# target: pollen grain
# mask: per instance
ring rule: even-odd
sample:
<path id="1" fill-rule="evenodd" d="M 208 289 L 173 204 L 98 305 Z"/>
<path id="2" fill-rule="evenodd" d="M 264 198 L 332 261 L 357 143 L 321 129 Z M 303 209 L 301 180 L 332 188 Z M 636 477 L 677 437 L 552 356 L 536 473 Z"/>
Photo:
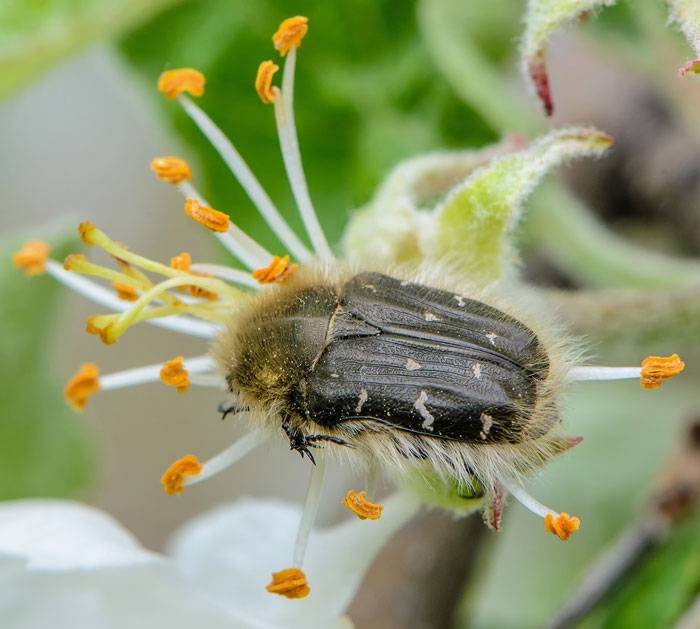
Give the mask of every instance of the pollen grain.
<path id="1" fill-rule="evenodd" d="M 41 241 L 30 241 L 25 243 L 19 251 L 14 254 L 12 259 L 14 266 L 22 270 L 29 277 L 45 273 L 46 269 L 46 261 L 50 251 L 49 245 Z"/>
<path id="2" fill-rule="evenodd" d="M 550 513 L 545 516 L 544 521 L 544 530 L 558 536 L 562 541 L 567 541 L 573 533 L 579 530 L 581 522 L 579 518 L 563 512 L 555 516 Z"/>
<path id="3" fill-rule="evenodd" d="M 132 286 L 128 284 L 114 280 L 112 283 L 112 285 L 119 299 L 132 302 L 138 299 L 139 295 L 136 289 Z"/>
<path id="4" fill-rule="evenodd" d="M 158 90 L 163 93 L 167 99 L 171 99 L 175 98 L 184 92 L 196 97 L 202 96 L 204 92 L 205 78 L 201 72 L 191 68 L 181 68 L 163 72 L 160 76 L 158 82 Z"/>
<path id="5" fill-rule="evenodd" d="M 265 284 L 283 281 L 292 275 L 297 270 L 298 264 L 290 264 L 290 256 L 287 255 L 283 257 L 275 256 L 270 264 L 266 267 L 257 270 L 252 273 L 252 277 L 260 283 Z"/>
<path id="6" fill-rule="evenodd" d="M 96 364 L 91 363 L 87 363 L 82 365 L 73 377 L 68 382 L 64 390 L 64 395 L 67 402 L 71 406 L 77 411 L 81 411 L 85 409 L 89 397 L 100 389 L 99 378 L 99 370 Z"/>
<path id="7" fill-rule="evenodd" d="M 171 496 L 182 494 L 184 490 L 185 477 L 198 475 L 202 469 L 202 465 L 195 455 L 186 455 L 173 463 L 165 472 L 161 478 L 161 482 L 166 493 Z"/>
<path id="8" fill-rule="evenodd" d="M 180 158 L 172 156 L 162 156 L 152 160 L 150 165 L 151 169 L 160 180 L 173 184 L 177 184 L 192 178 L 192 172 L 187 162 Z"/>
<path id="9" fill-rule="evenodd" d="M 297 568 L 290 568 L 272 574 L 272 582 L 266 586 L 266 590 L 271 593 L 277 594 L 292 599 L 304 598 L 309 595 L 310 591 L 307 581 L 306 576 L 303 571 Z"/>
<path id="10" fill-rule="evenodd" d="M 642 388 L 649 389 L 657 389 L 666 381 L 681 373 L 685 369 L 685 364 L 680 358 L 677 353 L 667 357 L 655 356 L 649 356 L 642 361 L 641 366 L 641 375 L 640 384 Z"/>
<path id="11" fill-rule="evenodd" d="M 272 86 L 272 80 L 275 73 L 279 70 L 279 66 L 270 60 L 267 60 L 260 63 L 257 73 L 255 83 L 255 88 L 261 100 L 265 104 L 269 104 L 274 102 L 277 98 L 279 94 L 279 88 Z"/>
<path id="12" fill-rule="evenodd" d="M 229 227 L 229 217 L 224 213 L 203 205 L 194 198 L 188 197 L 185 202 L 184 210 L 189 217 L 213 231 L 222 233 L 227 231 Z"/>
<path id="13" fill-rule="evenodd" d="M 191 384 L 188 371 L 184 365 L 184 356 L 179 356 L 166 362 L 160 372 L 160 377 L 163 383 L 176 388 L 177 392 L 181 393 L 186 392 Z"/>
<path id="14" fill-rule="evenodd" d="M 295 47 L 299 47 L 308 30 L 308 18 L 304 16 L 295 16 L 284 20 L 280 25 L 278 29 L 272 37 L 273 44 L 283 57 L 286 55 L 290 48 Z"/>
<path id="15" fill-rule="evenodd" d="M 359 519 L 363 520 L 367 519 L 376 520 L 380 518 L 383 510 L 383 505 L 378 503 L 373 503 L 367 500 L 365 491 L 356 492 L 350 489 L 341 503 L 354 513 Z"/>

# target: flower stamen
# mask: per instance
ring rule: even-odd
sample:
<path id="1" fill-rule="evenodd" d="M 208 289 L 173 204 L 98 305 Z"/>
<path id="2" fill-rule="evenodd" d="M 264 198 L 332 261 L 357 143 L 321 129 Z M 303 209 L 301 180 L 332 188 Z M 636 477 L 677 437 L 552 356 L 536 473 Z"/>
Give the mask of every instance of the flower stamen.
<path id="1" fill-rule="evenodd" d="M 256 76 L 255 85 L 256 90 L 261 100 L 265 104 L 271 104 L 276 100 L 279 94 L 279 89 L 272 85 L 272 80 L 275 73 L 279 70 L 279 66 L 270 60 L 266 60 L 261 63 Z"/>
<path id="2" fill-rule="evenodd" d="M 184 210 L 187 215 L 195 221 L 203 225 L 212 231 L 221 233 L 228 231 L 229 225 L 229 219 L 228 215 L 224 213 L 203 205 L 194 198 L 187 198 L 184 206 Z"/>
<path id="3" fill-rule="evenodd" d="M 304 598 L 309 595 L 310 591 L 307 581 L 306 576 L 302 570 L 298 568 L 289 568 L 278 572 L 272 573 L 272 582 L 265 587 L 268 592 L 280 595 L 290 599 L 295 599 Z"/>
<path id="4" fill-rule="evenodd" d="M 278 29 L 271 38 L 275 48 L 283 58 L 290 49 L 299 47 L 308 30 L 308 18 L 304 16 L 295 16 L 283 20 Z"/>
<path id="5" fill-rule="evenodd" d="M 203 273 L 193 273 L 191 270 L 191 256 L 188 252 L 183 252 L 176 257 L 171 258 L 171 268 L 188 273 L 192 273 L 200 277 L 210 277 L 210 275 Z M 183 286 L 178 290 L 189 291 L 192 296 L 200 298 L 204 298 L 210 301 L 214 301 L 218 299 L 217 294 L 195 286 Z"/>
<path id="6" fill-rule="evenodd" d="M 274 100 L 275 117 L 283 160 L 293 194 L 307 232 L 317 255 L 323 260 L 332 260 L 333 256 L 320 224 L 310 196 L 301 158 L 294 116 L 294 79 L 296 60 L 297 43 L 285 48 L 289 53 L 285 62 L 282 81 L 281 97 Z M 304 19 L 302 32 L 306 32 L 306 18 L 290 18 L 290 20 Z M 278 33 L 283 31 L 284 21 Z"/>
<path id="7" fill-rule="evenodd" d="M 194 485 L 210 478 L 229 468 L 267 440 L 267 435 L 261 431 L 250 431 L 233 443 L 228 447 L 204 463 L 200 474 L 186 479 L 185 486 Z M 244 413 L 237 413 L 238 416 Z"/>
<path id="8" fill-rule="evenodd" d="M 296 264 L 289 264 L 291 256 L 287 255 L 283 257 L 275 256 L 270 264 L 266 267 L 257 270 L 252 273 L 252 277 L 261 284 L 265 284 L 283 281 L 293 274 L 299 266 Z"/>
<path id="9" fill-rule="evenodd" d="M 266 588 L 268 592 L 282 595 L 291 598 L 302 598 L 308 595 L 310 591 L 304 574 L 301 570 L 313 524 L 317 514 L 325 477 L 326 463 L 324 453 L 320 452 L 317 456 L 316 463 L 312 470 L 295 544 L 293 556 L 293 567 L 273 574 L 273 580 Z"/>
<path id="10" fill-rule="evenodd" d="M 580 519 L 565 512 L 557 512 L 548 508 L 531 496 L 519 485 L 513 481 L 501 479 L 501 483 L 518 502 L 527 509 L 544 520 L 545 531 L 550 532 L 558 536 L 561 540 L 565 541 L 569 539 L 573 533 L 579 529 L 581 524 Z"/>
<path id="11" fill-rule="evenodd" d="M 178 356 L 164 364 L 160 372 L 160 378 L 166 385 L 175 387 L 178 393 L 182 393 L 187 391 L 191 384 L 188 372 L 184 365 L 184 356 Z"/>
<path id="12" fill-rule="evenodd" d="M 13 255 L 12 259 L 14 266 L 22 270 L 28 277 L 39 275 L 46 272 L 46 263 L 50 250 L 49 245 L 41 241 L 29 241 L 24 244 L 20 250 Z"/>
<path id="13" fill-rule="evenodd" d="M 642 361 L 641 366 L 641 375 L 640 384 L 642 388 L 649 389 L 657 389 L 666 381 L 681 373 L 685 369 L 685 364 L 680 358 L 677 353 L 667 357 L 655 356 L 649 356 Z"/>
<path id="14" fill-rule="evenodd" d="M 77 411 L 85 410 L 89 397 L 100 389 L 99 372 L 98 366 L 90 362 L 82 365 L 78 371 L 68 382 L 64 390 L 64 396 L 69 405 Z"/>
<path id="15" fill-rule="evenodd" d="M 367 519 L 374 520 L 380 519 L 384 505 L 377 503 L 372 503 L 366 499 L 367 491 L 356 492 L 350 489 L 341 503 L 356 515 L 359 519 L 363 520 Z"/>
<path id="16" fill-rule="evenodd" d="M 172 156 L 155 157 L 151 162 L 151 170 L 163 181 L 173 184 L 178 184 L 192 178 L 192 172 L 187 162 L 180 158 Z"/>
<path id="17" fill-rule="evenodd" d="M 551 513 L 547 514 L 544 519 L 544 530 L 557 536 L 563 541 L 567 541 L 571 536 L 575 532 L 580 529 L 580 521 L 579 517 L 571 516 L 563 511 L 556 516 Z"/>
<path id="18" fill-rule="evenodd" d="M 163 93 L 167 99 L 173 99 L 185 92 L 193 96 L 198 97 L 203 96 L 206 79 L 202 73 L 192 68 L 181 68 L 163 72 L 160 76 L 158 82 L 158 90 Z"/>
<path id="19" fill-rule="evenodd" d="M 178 101 L 189 116 L 217 151 L 227 165 L 259 212 L 272 230 L 297 259 L 304 261 L 309 261 L 311 256 L 308 250 L 283 218 L 270 198 L 232 143 L 207 114 L 185 95 L 179 95 Z"/>
<path id="20" fill-rule="evenodd" d="M 119 299 L 126 301 L 132 302 L 138 299 L 139 295 L 136 289 L 132 286 L 128 284 L 116 280 L 111 283 Z"/>
<path id="21" fill-rule="evenodd" d="M 190 218 L 203 225 L 209 229 L 216 232 L 227 232 L 229 225 L 229 217 L 224 213 L 213 209 L 202 204 L 194 198 L 187 198 L 185 204 L 184 209 Z"/>
<path id="22" fill-rule="evenodd" d="M 271 254 L 255 240 L 249 236 L 229 219 L 229 226 L 227 232 L 212 232 L 216 237 L 232 255 L 236 256 L 242 263 L 252 269 L 256 268 L 271 258 Z M 189 181 L 183 181 L 176 185 L 185 199 L 193 198 L 206 207 L 208 204 Z"/>
<path id="23" fill-rule="evenodd" d="M 125 311 L 128 307 L 109 290 L 85 278 L 65 270 L 62 265 L 51 259 L 46 260 L 46 270 L 54 279 L 79 294 L 101 305 L 119 312 Z M 205 321 L 198 321 L 188 317 L 176 316 L 170 316 L 166 319 L 159 318 L 153 308 L 142 313 L 141 318 L 156 326 L 173 331 L 190 335 L 210 340 L 218 334 L 218 328 Z M 172 311 L 166 314 L 180 315 L 184 313 Z"/>
<path id="24" fill-rule="evenodd" d="M 161 482 L 167 495 L 171 496 L 182 494 L 184 490 L 186 477 L 190 477 L 198 475 L 202 471 L 202 466 L 195 455 L 186 455 L 173 463 L 165 472 L 161 478 Z"/>

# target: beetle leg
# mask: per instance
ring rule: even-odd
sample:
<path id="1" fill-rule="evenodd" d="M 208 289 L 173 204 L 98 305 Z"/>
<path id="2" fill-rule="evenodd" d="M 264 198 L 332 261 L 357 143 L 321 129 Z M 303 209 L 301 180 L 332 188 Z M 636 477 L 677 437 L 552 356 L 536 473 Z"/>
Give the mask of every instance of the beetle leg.
<path id="1" fill-rule="evenodd" d="M 305 438 L 307 442 L 324 441 L 330 442 L 347 447 L 354 448 L 352 444 L 340 438 L 328 435 L 316 434 L 314 435 L 309 435 Z M 310 442 L 309 445 L 313 445 Z"/>
<path id="2" fill-rule="evenodd" d="M 282 423 L 282 427 L 289 439 L 290 443 L 290 450 L 298 451 L 303 460 L 305 454 L 315 466 L 315 460 L 309 448 L 309 444 L 306 437 L 296 428 L 291 425 L 289 416 L 285 416 Z"/>
<path id="3" fill-rule="evenodd" d="M 241 412 L 249 410 L 248 408 L 240 405 L 234 401 L 227 401 L 219 404 L 217 408 L 217 411 L 222 414 L 221 420 L 223 421 L 227 416 L 228 414 Z"/>

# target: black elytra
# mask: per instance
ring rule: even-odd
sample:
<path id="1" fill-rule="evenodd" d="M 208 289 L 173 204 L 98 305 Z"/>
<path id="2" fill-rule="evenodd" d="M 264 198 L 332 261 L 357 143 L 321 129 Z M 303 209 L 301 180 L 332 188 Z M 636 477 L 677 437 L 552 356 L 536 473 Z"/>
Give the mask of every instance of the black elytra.
<path id="1" fill-rule="evenodd" d="M 255 329 L 246 332 L 241 347 L 262 346 L 255 357 L 244 352 L 229 378 L 232 388 L 260 387 L 256 369 L 284 373 L 284 387 L 279 382 L 277 391 L 284 391 L 285 412 L 321 427 L 336 427 L 351 420 L 356 427 L 368 421 L 427 437 L 475 443 L 517 442 L 526 427 L 528 411 L 535 408 L 539 386 L 550 369 L 545 349 L 533 331 L 515 318 L 487 304 L 446 291 L 376 273 L 360 273 L 339 285 L 308 286 L 255 322 Z"/>

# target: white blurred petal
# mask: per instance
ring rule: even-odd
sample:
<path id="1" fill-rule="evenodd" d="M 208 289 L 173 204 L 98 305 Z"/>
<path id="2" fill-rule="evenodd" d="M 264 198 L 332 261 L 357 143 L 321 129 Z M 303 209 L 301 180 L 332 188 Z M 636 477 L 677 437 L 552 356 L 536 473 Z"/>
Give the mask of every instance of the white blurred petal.
<path id="1" fill-rule="evenodd" d="M 0 557 L 4 554 L 25 560 L 27 569 L 57 570 L 129 565 L 151 561 L 156 556 L 141 547 L 131 534 L 107 514 L 88 506 L 67 501 L 45 500 L 23 500 L 0 504 Z"/>
<path id="2" fill-rule="evenodd" d="M 115 520 L 94 508 L 70 502 L 35 500 L 0 503 L 0 626 L 4 629 L 45 629 L 49 627 L 77 629 L 152 629 L 160 627 L 171 629 L 255 629 L 264 626 L 249 622 L 233 613 L 214 608 L 181 578 L 169 560 L 147 551 Z"/>
<path id="3" fill-rule="evenodd" d="M 245 499 L 217 509 L 196 519 L 179 531 L 173 540 L 171 553 L 176 564 L 186 579 L 196 583 L 214 604 L 280 628 L 326 629 L 346 626 L 341 618 L 351 601 L 366 571 L 380 548 L 419 509 L 415 497 L 401 493 L 387 500 L 381 520 L 375 521 L 361 521 L 354 516 L 341 524 L 312 533 L 304 569 L 311 588 L 310 597 L 300 600 L 290 600 L 267 593 L 264 588 L 270 580 L 271 573 L 291 566 L 291 556 L 300 515 L 300 507 L 289 503 Z"/>

